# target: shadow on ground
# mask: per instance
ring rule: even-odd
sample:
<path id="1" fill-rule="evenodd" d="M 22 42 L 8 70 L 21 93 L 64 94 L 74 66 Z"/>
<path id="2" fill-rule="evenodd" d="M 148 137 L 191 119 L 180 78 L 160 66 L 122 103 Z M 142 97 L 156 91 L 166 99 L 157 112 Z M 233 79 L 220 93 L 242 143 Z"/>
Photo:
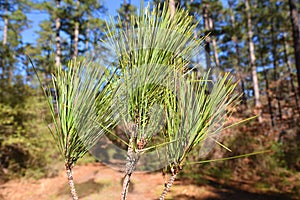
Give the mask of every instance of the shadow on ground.
<path id="1" fill-rule="evenodd" d="M 255 193 L 247 191 L 234 187 L 222 184 L 217 183 L 212 181 L 208 181 L 207 185 L 211 186 L 213 191 L 216 195 L 216 197 L 205 197 L 182 194 L 173 197 L 173 199 L 180 200 L 293 200 L 289 196 L 284 194 L 270 193 Z"/>
<path id="2" fill-rule="evenodd" d="M 96 193 L 102 190 L 105 186 L 109 185 L 109 183 L 94 182 L 96 181 L 93 179 L 91 179 L 87 181 L 82 183 L 77 183 L 76 186 L 75 184 L 77 193 L 79 196 L 79 198 L 82 198 L 89 195 L 93 193 Z M 62 187 L 57 195 L 60 196 L 69 195 L 70 193 L 69 185 L 66 184 L 64 187 Z"/>

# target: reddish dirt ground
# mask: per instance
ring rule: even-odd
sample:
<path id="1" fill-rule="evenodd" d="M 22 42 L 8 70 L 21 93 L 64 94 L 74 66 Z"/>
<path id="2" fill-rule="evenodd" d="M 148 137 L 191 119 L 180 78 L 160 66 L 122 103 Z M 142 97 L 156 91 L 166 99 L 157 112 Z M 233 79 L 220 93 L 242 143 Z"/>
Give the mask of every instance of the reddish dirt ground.
<path id="1" fill-rule="evenodd" d="M 121 184 L 123 173 L 112 169 L 98 163 L 94 164 L 81 165 L 74 167 L 74 177 L 79 197 L 85 200 L 94 200 L 98 199 L 105 200 L 119 199 L 121 190 Z M 69 195 L 69 190 L 63 169 L 56 177 L 50 178 L 45 178 L 38 180 L 13 180 L 1 185 L 0 186 L 0 200 L 50 200 L 71 199 Z M 175 184 L 167 198 L 167 199 L 190 200 L 228 200 L 286 200 L 290 198 L 281 195 L 267 194 L 260 194 L 243 190 L 228 186 L 224 186 L 211 181 L 205 185 L 196 185 L 186 181 L 176 181 Z M 132 182 L 129 194 L 128 195 L 128 199 L 139 200 L 153 200 L 158 198 L 163 188 L 164 179 L 160 173 L 135 173 L 132 177 Z"/>

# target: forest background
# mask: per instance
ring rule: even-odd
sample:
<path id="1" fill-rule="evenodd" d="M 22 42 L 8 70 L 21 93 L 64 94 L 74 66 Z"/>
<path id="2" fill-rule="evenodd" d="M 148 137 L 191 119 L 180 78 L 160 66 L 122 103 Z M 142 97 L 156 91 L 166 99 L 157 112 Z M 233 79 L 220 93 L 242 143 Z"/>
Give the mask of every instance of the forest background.
<path id="1" fill-rule="evenodd" d="M 181 177 L 195 181 L 204 180 L 207 175 L 224 181 L 235 180 L 244 181 L 255 180 L 252 186 L 261 191 L 268 191 L 287 194 L 293 197 L 300 195 L 300 180 L 294 177 L 299 177 L 300 163 L 300 109 L 299 105 L 300 89 L 300 58 L 299 15 L 300 1 L 294 0 L 188 0 L 175 1 L 176 5 L 188 10 L 198 24 L 194 37 L 201 37 L 209 34 L 203 45 L 206 53 L 213 61 L 208 62 L 200 56 L 199 61 L 225 72 L 231 72 L 239 82 L 238 92 L 243 93 L 240 104 L 230 120 L 234 122 L 258 114 L 256 119 L 223 132 L 221 142 L 230 148 L 232 153 L 218 146 L 204 159 L 219 158 L 240 155 L 262 150 L 271 149 L 271 153 L 239 159 L 195 165 L 186 167 Z M 3 183 L 11 179 L 27 177 L 38 179 L 44 177 L 56 175 L 58 168 L 57 162 L 61 162 L 47 126 L 50 121 L 50 115 L 47 110 L 46 102 L 41 91 L 32 66 L 27 59 L 27 54 L 31 57 L 45 85 L 50 80 L 51 74 L 60 63 L 64 65 L 71 59 L 101 52 L 101 56 L 105 56 L 106 51 L 100 40 L 105 40 L 106 22 L 110 13 L 114 18 L 118 14 L 124 23 L 119 28 L 124 28 L 129 21 L 130 15 L 138 14 L 139 2 L 124 1 L 106 2 L 95 0 L 78 1 L 66 0 L 47 1 L 35 0 L 0 0 L 0 29 L 1 33 L 0 58 L 0 182 Z M 92 157 L 86 156 L 85 162 L 94 162 Z M 161 1 L 145 1 L 154 5 Z M 197 161 L 197 156 L 191 156 L 190 160 Z"/>

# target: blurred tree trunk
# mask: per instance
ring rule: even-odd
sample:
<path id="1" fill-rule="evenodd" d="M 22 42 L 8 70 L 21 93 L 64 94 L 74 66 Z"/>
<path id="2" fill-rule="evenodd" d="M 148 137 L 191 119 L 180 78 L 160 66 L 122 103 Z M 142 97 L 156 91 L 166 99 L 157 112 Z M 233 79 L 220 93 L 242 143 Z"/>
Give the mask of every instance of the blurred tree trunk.
<path id="1" fill-rule="evenodd" d="M 245 0 L 245 6 L 247 18 L 248 39 L 249 47 L 249 51 L 250 63 L 252 74 L 253 87 L 255 102 L 255 106 L 258 112 L 257 114 L 258 116 L 258 121 L 261 122 L 262 122 L 261 111 L 261 104 L 260 99 L 259 86 L 257 74 L 256 61 L 254 49 L 254 44 L 252 38 L 253 38 L 252 23 L 251 16 L 251 12 L 249 4 L 249 0 Z"/>
<path id="2" fill-rule="evenodd" d="M 4 19 L 3 35 L 3 45 L 4 47 L 7 43 L 8 26 L 8 4 L 7 0 L 5 2 L 5 4 Z"/>
<path id="3" fill-rule="evenodd" d="M 205 52 L 206 52 L 205 56 L 206 60 L 206 69 L 210 69 L 211 68 L 210 55 L 210 37 L 206 35 L 205 40 Z M 204 27 L 206 31 L 206 34 L 208 34 L 207 31 L 209 31 L 209 22 L 208 9 L 208 5 L 209 4 L 205 3 L 203 5 L 203 13 Z"/>
<path id="4" fill-rule="evenodd" d="M 236 55 L 235 54 L 236 58 L 237 66 L 238 78 L 241 82 L 242 98 L 242 103 L 247 109 L 247 100 L 245 92 L 245 86 L 244 79 L 242 74 L 240 56 L 240 51 L 238 43 L 239 43 L 237 36 L 235 34 L 232 36 L 232 40 L 234 43 Z M 233 30 L 236 30 L 236 25 L 235 18 L 232 7 L 233 3 L 233 1 L 228 1 L 230 17 L 230 19 Z"/>
<path id="5" fill-rule="evenodd" d="M 261 51 L 259 55 L 260 55 L 260 59 L 262 63 L 261 64 L 263 67 L 263 72 L 265 84 L 266 95 L 267 97 L 269 111 L 271 123 L 272 127 L 276 126 L 275 125 L 274 113 L 273 112 L 272 99 L 270 95 L 270 90 L 268 76 L 268 71 L 265 67 L 264 56 L 263 52 Z M 259 38 L 259 45 L 260 43 L 263 48 L 265 45 L 265 44 L 264 40 Z"/>
<path id="6" fill-rule="evenodd" d="M 88 15 L 87 21 L 86 24 L 87 22 L 86 26 L 85 39 L 85 51 L 88 52 L 89 48 L 89 34 L 90 30 L 89 26 L 90 26 L 89 22 L 90 18 L 90 15 Z"/>
<path id="7" fill-rule="evenodd" d="M 79 11 L 80 1 L 78 0 L 76 1 L 75 16 L 75 22 L 74 37 L 74 46 L 73 59 L 75 59 L 78 55 L 78 49 L 79 33 Z"/>
<path id="8" fill-rule="evenodd" d="M 56 48 L 55 63 L 57 69 L 60 64 L 61 62 L 61 48 L 60 43 L 61 39 L 60 36 L 61 22 L 59 14 L 60 2 L 61 2 L 60 0 L 56 0 L 56 9 L 57 9 L 55 24 L 56 32 L 56 36 L 55 40 L 56 44 Z"/>
<path id="9" fill-rule="evenodd" d="M 295 0 L 289 0 L 290 16 L 290 21 L 291 19 L 293 37 L 294 49 L 295 60 L 297 72 L 298 84 L 298 90 L 300 96 L 300 46 L 299 27 L 299 20 L 298 16 L 297 5 Z"/>
<path id="10" fill-rule="evenodd" d="M 212 47 L 213 45 L 214 57 L 217 69 L 218 67 L 219 69 L 219 58 L 217 48 L 216 38 L 215 37 L 211 37 Z M 212 17 L 209 16 L 208 18 L 209 18 L 209 29 L 211 32 L 214 28 L 214 23 Z"/>
<path id="11" fill-rule="evenodd" d="M 286 40 L 286 36 L 287 34 L 288 33 L 284 32 L 282 38 L 283 36 L 283 48 L 284 58 L 284 62 L 286 63 L 289 74 L 290 79 L 290 83 L 292 92 L 293 97 L 294 95 L 297 110 L 300 114 L 299 102 L 297 94 L 295 85 L 294 84 L 294 79 L 292 71 L 292 65 L 288 57 L 287 48 L 288 50 L 288 45 Z M 294 108 L 293 111 L 294 113 Z"/>
<path id="12" fill-rule="evenodd" d="M 4 14 L 3 18 L 4 18 L 3 36 L 3 42 L 2 40 L 3 45 L 3 49 L 6 51 L 7 48 L 6 47 L 7 42 L 8 28 L 8 4 L 7 0 L 6 0 L 4 6 L 5 7 Z M 1 62 L 2 68 L 2 78 L 1 76 L 2 80 L 6 75 L 7 73 L 5 61 L 4 56 L 2 59 L 2 64 Z"/>
<path id="13" fill-rule="evenodd" d="M 175 14 L 176 9 L 175 6 L 175 0 L 169 0 L 169 6 L 171 18 L 173 18 L 173 17 Z"/>
<path id="14" fill-rule="evenodd" d="M 8 11 L 9 11 L 8 9 L 9 5 L 8 0 L 6 0 L 4 4 L 5 9 L 4 14 L 4 19 L 3 36 L 3 46 L 5 51 L 8 52 L 9 50 L 9 48 L 7 44 L 8 38 L 8 26 L 9 22 Z M 12 83 L 13 75 L 13 68 L 15 67 L 7 63 L 5 63 L 5 59 L 3 59 L 3 74 L 7 79 L 7 83 L 10 84 Z M 16 52 L 12 52 L 13 54 Z"/>
<path id="15" fill-rule="evenodd" d="M 128 1 L 124 0 L 123 3 L 125 7 L 125 27 L 127 32 L 129 29 L 129 24 L 130 20 L 129 11 L 128 6 L 129 8 L 130 2 L 127 6 L 127 2 Z"/>
<path id="16" fill-rule="evenodd" d="M 275 125 L 275 123 L 274 116 L 272 106 L 272 99 L 271 99 L 269 91 L 270 91 L 269 86 L 268 78 L 267 73 L 267 68 L 266 70 L 264 66 L 264 70 L 263 70 L 266 88 L 266 92 L 268 103 L 269 110 L 271 122 L 272 127 L 276 126 Z"/>
<path id="17" fill-rule="evenodd" d="M 267 99 L 269 112 L 270 116 L 271 124 L 273 128 L 275 125 L 275 121 L 273 109 L 272 103 L 272 99 L 271 97 L 269 84 L 268 75 L 268 70 L 265 66 L 269 65 L 269 63 L 266 63 L 265 59 L 264 58 L 265 56 L 263 48 L 266 46 L 264 38 L 262 38 L 266 35 L 264 35 L 262 30 L 258 28 L 257 31 L 257 32 L 261 34 L 258 35 L 258 43 L 260 44 L 259 53 L 259 58 L 261 62 L 261 66 L 263 67 L 263 74 L 265 85 L 265 91 Z M 273 43 L 272 46 L 274 45 Z"/>
<path id="18" fill-rule="evenodd" d="M 275 84 L 275 98 L 276 98 L 279 115 L 279 119 L 282 120 L 282 110 L 279 95 L 280 95 L 278 91 L 278 87 L 280 86 L 280 82 L 277 83 L 277 70 L 278 66 L 277 65 L 277 60 L 278 56 L 277 55 L 277 42 L 275 36 L 274 19 L 273 17 L 271 20 L 271 35 L 272 49 L 273 65 L 274 73 L 273 80 Z M 278 30 L 278 27 L 276 27 L 276 30 Z"/>

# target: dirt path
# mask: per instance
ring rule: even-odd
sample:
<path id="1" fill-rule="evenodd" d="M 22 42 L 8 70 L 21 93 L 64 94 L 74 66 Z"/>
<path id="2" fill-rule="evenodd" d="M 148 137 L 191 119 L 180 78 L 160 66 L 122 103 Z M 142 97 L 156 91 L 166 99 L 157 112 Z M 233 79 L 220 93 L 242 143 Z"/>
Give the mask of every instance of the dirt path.
<path id="1" fill-rule="evenodd" d="M 89 165 L 76 166 L 74 169 L 74 177 L 76 184 L 78 193 L 80 198 L 89 200 L 100 199 L 104 200 L 119 199 L 121 188 L 121 184 L 123 173 L 114 170 L 100 164 L 87 164 Z M 62 170 L 57 177 L 51 178 L 45 178 L 37 181 L 19 180 L 12 180 L 0 186 L 0 199 L 11 200 L 31 200 L 40 199 L 44 200 L 57 199 L 70 199 L 69 194 L 69 189 L 66 180 L 66 176 Z M 132 182 L 128 199 L 155 199 L 162 189 L 162 186 L 164 181 L 160 173 L 149 174 L 143 173 L 135 173 L 132 178 Z"/>
<path id="2" fill-rule="evenodd" d="M 74 176 L 79 196 L 81 200 L 95 200 L 99 199 L 104 200 L 112 200 L 119 199 L 121 190 L 121 184 L 123 173 L 116 171 L 98 163 L 96 164 L 91 164 L 74 167 Z M 21 180 L 12 180 L 0 186 L 0 200 L 70 200 L 69 189 L 66 180 L 66 176 L 62 170 L 57 177 L 51 178 L 45 178 L 37 181 Z M 274 200 L 289 199 L 283 196 L 269 195 L 261 195 L 238 190 L 234 188 L 226 187 L 220 187 L 219 185 L 215 184 L 200 186 L 195 185 L 181 181 L 177 181 L 172 189 L 172 193 L 168 197 L 168 199 L 191 200 L 189 199 L 206 200 L 220 199 L 241 200 Z M 158 199 L 160 193 L 161 193 L 164 180 L 160 173 L 135 173 L 132 177 L 132 183 L 128 197 L 129 200 L 151 200 Z"/>

